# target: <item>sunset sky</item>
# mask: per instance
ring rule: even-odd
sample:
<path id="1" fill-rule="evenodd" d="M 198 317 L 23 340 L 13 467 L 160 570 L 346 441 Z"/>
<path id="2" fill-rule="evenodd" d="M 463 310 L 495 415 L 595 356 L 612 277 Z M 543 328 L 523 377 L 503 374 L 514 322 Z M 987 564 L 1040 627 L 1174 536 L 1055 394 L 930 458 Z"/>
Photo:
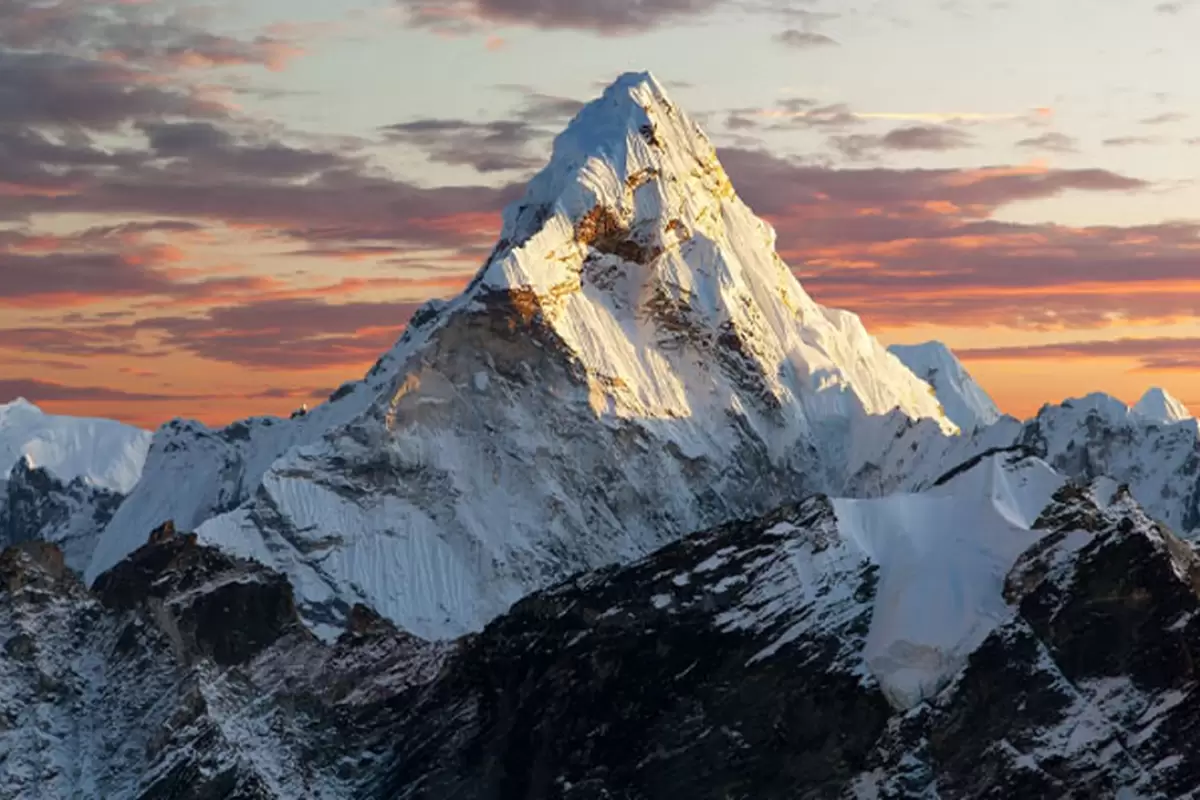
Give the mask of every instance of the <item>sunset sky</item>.
<path id="1" fill-rule="evenodd" d="M 109 416 L 149 427 L 180 415 L 219 424 L 252 414 L 284 414 L 361 375 L 395 339 L 422 300 L 456 294 L 480 265 L 498 235 L 500 211 L 548 156 L 551 139 L 579 107 L 622 71 L 649 69 L 709 132 L 741 197 L 778 228 L 781 253 L 816 300 L 857 311 L 884 343 L 943 339 L 1007 411 L 1025 417 L 1042 405 L 1099 389 L 1132 402 L 1150 385 L 1161 385 L 1200 411 L 1200 55 L 1200 3 L 1141 0 L 920 0 L 857 3 L 822 0 L 245 0 L 221 4 L 170 0 L 0 0 L 0 403 L 21 395 L 54 412 Z"/>

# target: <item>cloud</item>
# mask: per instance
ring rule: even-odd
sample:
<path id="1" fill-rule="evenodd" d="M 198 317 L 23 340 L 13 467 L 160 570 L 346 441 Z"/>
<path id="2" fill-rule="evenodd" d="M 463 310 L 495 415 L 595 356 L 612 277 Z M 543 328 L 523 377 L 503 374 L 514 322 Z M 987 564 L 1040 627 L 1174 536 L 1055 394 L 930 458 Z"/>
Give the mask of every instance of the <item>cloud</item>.
<path id="1" fill-rule="evenodd" d="M 973 141 L 969 135 L 956 129 L 944 126 L 917 126 L 897 129 L 886 134 L 882 139 L 882 145 L 886 148 L 897 150 L 912 150 L 943 151 L 972 146 Z"/>
<path id="2" fill-rule="evenodd" d="M 584 102 L 577 99 L 546 94 L 531 90 L 525 93 L 522 104 L 516 111 L 517 118 L 525 122 L 535 124 L 550 124 L 561 126 L 578 113 L 584 107 Z"/>
<path id="3" fill-rule="evenodd" d="M 1049 132 L 1035 137 L 1022 139 L 1016 143 L 1016 147 L 1024 149 L 1036 150 L 1064 154 L 1070 154 L 1078 152 L 1078 141 L 1072 137 L 1058 132 Z"/>
<path id="4" fill-rule="evenodd" d="M 1124 136 L 1122 137 L 1116 137 L 1103 140 L 1103 145 L 1107 147 L 1126 147 L 1158 144 L 1162 141 L 1154 137 L 1136 136 Z"/>
<path id="5" fill-rule="evenodd" d="M 419 303 L 377 302 L 330 303 L 319 299 L 303 298 L 249 303 L 213 309 L 198 317 L 156 317 L 136 322 L 135 329 L 159 333 L 165 346 L 184 351 L 205 359 L 251 368 L 297 371 L 319 370 L 331 367 L 358 367 L 372 362 L 396 340 Z"/>
<path id="6" fill-rule="evenodd" d="M 156 157 L 187 159 L 189 168 L 212 175 L 214 170 L 237 176 L 260 176 L 272 178 L 301 178 L 329 170 L 353 168 L 360 162 L 344 153 L 292 147 L 280 142 L 261 137 L 240 138 L 231 131 L 207 121 L 183 122 L 146 122 L 138 125 Z"/>
<path id="7" fill-rule="evenodd" d="M 802 164 L 761 151 L 727 147 L 719 153 L 740 194 L 761 213 L 772 214 L 800 208 L 809 209 L 831 202 L 868 206 L 874 205 L 924 208 L 930 203 L 946 204 L 963 216 L 986 217 L 1002 207 L 1020 201 L 1053 197 L 1068 191 L 1129 191 L 1149 188 L 1149 183 L 1100 169 L 1057 170 L 1039 166 L 993 167 L 973 169 L 913 170 L 869 169 L 832 169 Z"/>
<path id="8" fill-rule="evenodd" d="M 519 25 L 547 29 L 570 29 L 591 31 L 609 35 L 632 34 L 658 27 L 679 19 L 702 16 L 723 4 L 726 0 L 597 0 L 585 3 L 574 0 L 397 0 L 397 5 L 406 11 L 410 25 L 453 35 L 477 32 L 491 24 Z"/>
<path id="9" fill-rule="evenodd" d="M 32 125 L 112 131 L 129 120 L 157 119 L 169 116 L 214 117 L 226 116 L 228 109 L 220 103 L 156 81 L 154 75 L 120 64 L 108 63 L 48 52 L 27 53 L 0 49 L 0 75 L 4 76 L 0 97 L 0 128 L 10 129 L 18 125 Z"/>
<path id="10" fill-rule="evenodd" d="M 779 251 L 818 300 L 862 312 L 871 324 L 892 327 L 919 324 L 989 324 L 1043 328 L 1102 325 L 1119 318 L 1159 320 L 1200 311 L 1200 278 L 1197 271 L 1198 226 L 1184 223 L 1134 227 L 1073 227 L 1002 222 L 993 218 L 1004 207 L 1075 191 L 1116 192 L 1148 189 L 1148 183 L 1102 170 L 1066 170 L 1035 166 L 929 170 L 837 169 L 795 162 L 759 151 L 725 147 L 720 156 L 741 196 L 776 227 Z"/>
<path id="11" fill-rule="evenodd" d="M 118 41 L 105 54 L 108 59 L 116 58 L 142 64 L 151 64 L 186 69 L 202 69 L 248 65 L 262 66 L 272 71 L 282 71 L 291 60 L 303 54 L 304 50 L 294 43 L 269 36 L 259 36 L 249 40 L 243 40 L 202 31 L 184 31 L 160 41 L 147 38 L 140 41 L 132 40 L 124 44 Z"/>
<path id="12" fill-rule="evenodd" d="M 1147 118 L 1140 120 L 1141 124 L 1150 126 L 1179 123 L 1185 121 L 1189 118 L 1188 114 L 1181 112 L 1166 112 Z"/>
<path id="13" fill-rule="evenodd" d="M 256 65 L 278 70 L 302 51 L 293 37 L 302 30 L 299 26 L 273 26 L 271 32 L 247 38 L 215 33 L 197 26 L 195 10 L 182 11 L 167 4 L 132 2 L 110 4 L 88 1 L 47 4 L 18 0 L 0 0 L 0 45 L 16 50 L 87 54 L 107 62 L 120 62 L 159 69 Z"/>
<path id="14" fill-rule="evenodd" d="M 405 144 L 423 150 L 432 161 L 452 165 L 473 167 L 476 171 L 484 173 L 532 169 L 545 163 L 545 158 L 529 154 L 528 149 L 532 143 L 548 138 L 545 133 L 520 120 L 503 120 L 477 123 L 456 119 L 423 119 L 386 126 L 382 131 L 389 141 Z"/>
<path id="15" fill-rule="evenodd" d="M 754 112 L 759 116 L 780 121 L 787 125 L 812 129 L 842 129 L 861 124 L 863 119 L 846 104 L 834 104 L 811 107 L 797 107 L 795 103 L 778 111 L 771 110 Z"/>
<path id="16" fill-rule="evenodd" d="M 196 399 L 196 395 L 178 395 L 132 392 L 101 386 L 76 386 L 36 379 L 0 379 L 0 398 L 10 398 L 23 397 L 34 403 L 40 403 L 60 401 L 143 401 L 172 401 Z"/>
<path id="17" fill-rule="evenodd" d="M 792 49 L 803 50 L 834 46 L 838 46 L 838 42 L 826 35 L 815 31 L 803 31 L 796 29 L 788 29 L 778 34 L 774 37 L 776 41 Z"/>
<path id="18" fill-rule="evenodd" d="M 1128 337 L 1110 340 L 1085 340 L 1033 346 L 966 349 L 958 352 L 959 357 L 971 361 L 1008 360 L 1054 360 L 1066 358 L 1107 358 L 1136 360 L 1140 371 L 1192 371 L 1200 367 L 1200 338 L 1171 337 L 1138 338 Z"/>
<path id="19" fill-rule="evenodd" d="M 944 126 L 916 126 L 895 129 L 883 135 L 871 135 L 859 134 L 832 137 L 831 144 L 846 157 L 856 160 L 875 158 L 881 150 L 899 151 L 922 151 L 941 152 L 970 147 L 974 142 L 970 135 L 957 129 Z"/>

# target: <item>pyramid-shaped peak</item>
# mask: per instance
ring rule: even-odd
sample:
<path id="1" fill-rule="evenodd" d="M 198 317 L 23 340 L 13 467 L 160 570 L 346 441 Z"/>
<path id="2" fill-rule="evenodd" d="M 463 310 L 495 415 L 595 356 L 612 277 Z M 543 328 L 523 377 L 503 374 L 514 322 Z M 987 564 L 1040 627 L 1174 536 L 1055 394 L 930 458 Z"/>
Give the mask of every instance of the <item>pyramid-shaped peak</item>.
<path id="1" fill-rule="evenodd" d="M 560 265 L 600 239 L 612 239 L 619 230 L 623 241 L 637 243 L 641 254 L 657 254 L 700 232 L 714 242 L 726 238 L 730 207 L 746 232 L 773 250 L 775 232 L 741 205 L 709 139 L 689 117 L 671 101 L 662 85 L 648 72 L 623 74 L 596 99 L 584 106 L 555 141 L 549 164 L 529 182 L 523 197 L 506 208 L 500 242 L 480 281 L 485 289 L 531 288 L 540 295 L 562 285 L 572 274 Z M 647 255 L 640 264 L 654 260 Z"/>
<path id="2" fill-rule="evenodd" d="M 1134 407 L 1133 411 L 1146 418 L 1156 422 L 1169 424 L 1191 419 L 1192 415 L 1184 404 L 1163 388 L 1155 387 L 1147 391 L 1141 399 Z"/>

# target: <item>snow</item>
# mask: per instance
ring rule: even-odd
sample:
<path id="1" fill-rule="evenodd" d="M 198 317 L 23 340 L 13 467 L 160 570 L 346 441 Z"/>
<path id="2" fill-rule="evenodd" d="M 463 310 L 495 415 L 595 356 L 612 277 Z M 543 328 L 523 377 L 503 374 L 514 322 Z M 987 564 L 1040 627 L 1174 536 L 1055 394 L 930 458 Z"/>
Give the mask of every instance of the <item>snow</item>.
<path id="1" fill-rule="evenodd" d="M 1133 408 L 1133 412 L 1151 421 L 1163 424 L 1173 424 L 1194 418 L 1184 404 L 1162 388 L 1151 388 Z"/>
<path id="2" fill-rule="evenodd" d="M 650 333 L 634 312 L 645 294 L 658 291 L 686 303 L 696 330 L 715 334 L 726 325 L 743 334 L 765 368 L 769 389 L 783 400 L 799 433 L 823 418 L 884 414 L 898 407 L 910 416 L 931 418 L 953 431 L 924 384 L 868 334 L 856 314 L 822 308 L 812 301 L 774 251 L 775 232 L 736 196 L 709 140 L 648 73 L 630 73 L 619 78 L 599 99 L 585 107 L 556 140 L 550 164 L 530 182 L 524 197 L 506 210 L 502 241 L 523 243 L 486 267 L 475 292 L 528 287 L 542 296 L 565 292 L 564 307 L 551 323 L 570 349 L 596 374 L 620 377 L 630 389 L 613 397 L 615 413 L 625 416 L 672 413 L 689 416 L 718 410 L 698 407 L 711 394 L 720 406 L 729 394 L 712 385 L 712 376 L 663 349 L 647 346 Z M 599 208 L 630 231 L 663 250 L 653 263 L 604 292 L 580 284 L 580 273 L 590 252 L 575 234 L 582 220 Z M 540 228 L 531 230 L 529 209 L 545 209 Z M 680 243 L 681 230 L 693 234 Z"/>
<path id="3" fill-rule="evenodd" d="M 1200 461 L 1200 424 L 1193 418 L 1168 424 L 1150 419 L 1110 395 L 1095 393 L 1082 398 L 1072 398 L 1060 404 L 1044 406 L 1036 418 L 1026 423 L 1023 438 L 1045 450 L 1047 462 L 1065 475 L 1087 481 L 1103 476 L 1128 485 L 1134 497 L 1154 517 L 1185 536 L 1200 522 L 1192 511 L 1200 501 L 1200 477 L 1197 472 Z"/>
<path id="4" fill-rule="evenodd" d="M 272 464 L 292 447 L 310 443 L 364 409 L 386 376 L 378 372 L 363 382 L 347 385 L 348 393 L 338 399 L 324 404 L 295 419 L 256 417 L 214 430 L 197 421 L 177 419 L 163 425 L 148 442 L 148 452 L 144 454 L 144 479 L 138 482 L 101 535 L 84 577 L 90 583 L 144 543 L 150 532 L 169 519 L 181 530 L 191 530 L 215 515 L 229 511 L 249 499 Z"/>
<path id="5" fill-rule="evenodd" d="M 967 657 L 999 625 L 1013 613 L 1003 599 L 1004 579 L 1021 554 L 1044 535 L 1031 526 L 1064 480 L 1043 462 L 1028 458 L 1010 466 L 999 456 L 990 458 L 945 485 L 921 494 L 901 494 L 873 500 L 833 500 L 839 533 L 854 542 L 881 570 L 864 660 L 891 701 L 903 708 L 910 707 L 940 690 L 965 663 Z"/>
<path id="6" fill-rule="evenodd" d="M 1000 420 L 1002 414 L 988 393 L 974 380 L 951 350 L 941 342 L 934 341 L 915 345 L 893 345 L 888 349 L 919 377 L 928 382 L 933 388 L 947 416 L 965 431 L 991 425 Z"/>
<path id="7" fill-rule="evenodd" d="M 816 305 L 774 251 L 775 233 L 736 196 L 710 142 L 649 74 L 629 74 L 584 109 L 558 138 L 549 164 L 505 212 L 500 246 L 460 298 L 424 306 L 395 347 L 348 395 L 295 420 L 253 420 L 218 431 L 179 421 L 156 433 L 144 479 L 104 532 L 86 574 L 89 582 L 145 541 L 148 532 L 168 518 L 212 543 L 280 569 L 293 580 L 308 623 L 336 627 L 338 607 L 364 601 L 408 630 L 426 638 L 452 638 L 480 628 L 522 596 L 581 570 L 633 560 L 685 534 L 734 518 L 758 515 L 805 491 L 833 491 L 883 448 L 890 430 L 875 421 L 879 414 L 926 420 L 931 436 L 958 432 L 925 384 L 867 332 L 857 315 Z M 496 298 L 535 298 L 538 327 L 501 332 L 482 326 Z M 621 238 L 625 248 L 604 244 L 605 235 Z"/>
<path id="8" fill-rule="evenodd" d="M 33 466 L 47 470 L 66 483 L 81 477 L 94 485 L 124 494 L 132 489 L 141 476 L 151 438 L 149 432 L 109 420 L 49 415 L 22 398 L 0 406 L 0 481 L 7 479 L 13 467 L 22 456 L 27 457 Z"/>

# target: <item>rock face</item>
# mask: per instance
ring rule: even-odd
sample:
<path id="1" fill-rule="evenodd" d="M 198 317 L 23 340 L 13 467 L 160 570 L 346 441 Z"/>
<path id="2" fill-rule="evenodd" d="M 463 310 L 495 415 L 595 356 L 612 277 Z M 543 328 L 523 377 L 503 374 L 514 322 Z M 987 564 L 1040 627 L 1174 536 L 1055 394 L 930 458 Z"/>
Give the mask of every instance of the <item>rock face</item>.
<path id="1" fill-rule="evenodd" d="M 508 210 L 496 249 L 461 298 L 427 305 L 415 315 L 403 338 L 363 382 L 297 420 L 251 423 L 216 433 L 180 423 L 159 435 L 149 460 L 154 469 L 107 528 L 86 575 L 92 581 L 140 543 L 145 531 L 170 518 L 230 552 L 271 565 L 293 580 L 303 616 L 322 636 L 334 637 L 355 603 L 366 604 L 421 638 L 449 638 L 480 629 L 519 598 L 582 570 L 636 559 L 689 532 L 731 519 L 756 515 L 815 491 L 836 492 L 875 450 L 890 416 L 927 419 L 938 433 L 955 431 L 927 386 L 869 335 L 855 315 L 823 308 L 809 298 L 774 251 L 774 232 L 738 199 L 708 140 L 649 74 L 625 75 L 582 112 L 556 141 L 550 163 Z M 186 487 L 178 501 L 164 481 Z"/>
<path id="2" fill-rule="evenodd" d="M 100 534 L 140 476 L 151 434 L 112 421 L 52 416 L 21 399 L 0 406 L 0 508 L 0 547 L 33 540 L 56 542 L 63 550 L 71 568 L 81 571 L 87 568 Z"/>
<path id="3" fill-rule="evenodd" d="M 589 572 L 526 598 L 474 635 L 455 643 L 422 643 L 361 604 L 347 611 L 348 627 L 334 643 L 324 644 L 303 627 L 286 578 L 165 526 L 88 591 L 50 543 L 29 542 L 0 554 L 0 758 L 7 767 L 0 797 L 223 798 L 654 798 L 1185 797 L 1200 784 L 1200 762 L 1187 744 L 1200 721 L 1195 668 L 1200 628 L 1200 564 L 1191 548 L 1145 514 L 1123 487 L 1045 482 L 1046 464 L 1020 454 L 998 454 L 963 466 L 932 492 L 874 500 L 832 500 L 820 496 L 686 538 L 629 565 Z M 896 669 L 876 656 L 905 653 L 881 642 L 962 654 L 916 694 L 896 692 Z M 944 561 L 906 561 L 923 533 Z M 979 546 L 1008 548 L 964 564 Z"/>
<path id="4" fill-rule="evenodd" d="M 0 648 L 0 760 L 4 766 L 0 798 L 80 797 L 210 800 L 229 798 L 342 798 L 360 796 L 360 786 L 374 779 L 372 750 L 386 751 L 387 718 L 376 716 L 380 702 L 434 676 L 446 650 L 416 641 L 383 624 L 362 623 L 330 647 L 319 643 L 301 624 L 285 577 L 197 544 L 194 536 L 160 534 L 99 580 L 93 593 L 66 567 L 55 545 L 30 541 L 0 554 Z"/>
<path id="5" fill-rule="evenodd" d="M 409 798 L 645 798 L 1184 797 L 1200 783 L 1200 771 L 1186 742 L 1197 721 L 1195 656 L 1196 560 L 1188 548 L 1148 519 L 1125 493 L 1111 499 L 1068 483 L 1038 516 L 1035 542 L 997 582 L 1007 609 L 943 689 L 908 708 L 895 708 L 863 662 L 884 589 L 876 567 L 847 541 L 836 505 L 818 498 L 753 522 L 739 523 L 670 546 L 641 563 L 588 576 L 520 603 L 450 661 L 442 679 L 425 687 L 404 728 L 399 757 L 381 794 Z"/>
<path id="6" fill-rule="evenodd" d="M 80 476 L 66 484 L 46 469 L 33 467 L 28 457 L 23 457 L 10 472 L 7 482 L 0 482 L 0 546 L 37 540 L 56 543 L 62 550 L 67 563 L 73 570 L 82 571 L 89 563 L 100 532 L 112 518 L 124 498 L 117 492 L 94 485 Z"/>

